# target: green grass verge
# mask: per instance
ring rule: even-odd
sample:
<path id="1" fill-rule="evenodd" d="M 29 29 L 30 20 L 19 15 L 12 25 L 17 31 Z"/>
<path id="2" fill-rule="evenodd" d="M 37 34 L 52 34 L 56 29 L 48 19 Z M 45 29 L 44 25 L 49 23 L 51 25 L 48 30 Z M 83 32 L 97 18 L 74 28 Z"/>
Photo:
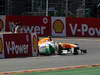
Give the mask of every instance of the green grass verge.
<path id="1" fill-rule="evenodd" d="M 94 67 L 92 68 L 85 68 L 77 69 L 69 70 L 65 70 L 51 71 L 42 72 L 38 72 L 24 73 L 19 73 L 14 75 L 100 75 L 100 67 Z"/>

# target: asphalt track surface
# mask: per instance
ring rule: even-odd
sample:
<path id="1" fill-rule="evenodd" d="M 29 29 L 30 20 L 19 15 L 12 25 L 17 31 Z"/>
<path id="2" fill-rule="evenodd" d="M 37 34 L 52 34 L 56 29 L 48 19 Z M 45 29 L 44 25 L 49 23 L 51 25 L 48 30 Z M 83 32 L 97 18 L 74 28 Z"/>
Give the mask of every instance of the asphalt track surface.
<path id="1" fill-rule="evenodd" d="M 61 55 L 63 56 L 59 55 L 45 56 L 32 57 L 22 58 L 14 58 L 0 59 L 0 72 L 5 72 L 14 71 L 25 70 L 34 69 L 43 68 L 47 68 L 62 67 L 72 66 L 83 65 L 87 65 L 96 64 L 100 64 L 100 39 L 98 38 L 53 38 L 55 41 L 62 42 L 76 43 L 80 45 L 81 48 L 84 48 L 88 50 L 88 53 L 84 55 L 69 55 L 71 56 L 65 55 Z"/>

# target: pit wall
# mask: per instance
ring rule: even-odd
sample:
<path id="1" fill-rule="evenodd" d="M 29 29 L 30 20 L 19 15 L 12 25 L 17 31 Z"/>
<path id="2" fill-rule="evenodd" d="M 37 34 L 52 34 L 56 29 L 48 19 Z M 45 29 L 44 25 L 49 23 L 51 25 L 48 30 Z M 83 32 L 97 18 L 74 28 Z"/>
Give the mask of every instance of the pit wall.
<path id="1" fill-rule="evenodd" d="M 20 23 L 20 24 L 22 27 L 20 31 L 20 33 L 27 32 L 33 33 L 36 32 L 38 36 L 47 36 L 62 37 L 100 37 L 100 19 L 94 18 L 75 18 L 67 17 L 69 18 L 63 17 L 55 17 L 47 16 L 49 17 L 45 16 L 5 16 L 5 18 L 3 17 L 0 18 L 0 22 L 1 20 L 5 23 L 1 25 L 4 25 L 2 26 L 1 26 L 0 30 L 3 31 L 10 32 L 14 32 L 15 26 L 16 28 L 16 23 Z"/>

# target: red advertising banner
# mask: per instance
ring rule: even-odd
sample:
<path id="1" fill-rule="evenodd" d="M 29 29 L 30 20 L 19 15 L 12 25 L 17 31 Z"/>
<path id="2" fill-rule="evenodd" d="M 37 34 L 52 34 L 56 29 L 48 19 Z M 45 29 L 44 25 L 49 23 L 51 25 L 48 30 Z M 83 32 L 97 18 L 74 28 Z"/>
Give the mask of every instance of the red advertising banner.
<path id="1" fill-rule="evenodd" d="M 3 34 L 4 44 L 4 46 L 5 58 L 12 57 L 19 57 L 32 56 L 32 49 L 31 38 L 31 34 L 23 34 L 25 33 L 21 34 L 22 33 L 18 34 Z"/>
<path id="2" fill-rule="evenodd" d="M 15 26 L 16 28 L 16 23 L 20 23 L 21 28 L 20 31 L 21 33 L 26 32 L 24 33 L 30 32 L 31 33 L 35 32 L 38 34 L 36 35 L 42 36 L 46 36 L 51 35 L 51 23 L 50 25 L 51 21 L 51 17 L 41 16 L 6 16 L 6 27 L 5 28 L 7 32 L 14 32 Z"/>
<path id="3" fill-rule="evenodd" d="M 66 18 L 66 24 L 67 22 L 66 28 L 67 26 L 66 32 L 67 36 L 74 37 L 72 36 L 81 37 L 100 37 L 100 19 L 92 18 Z"/>

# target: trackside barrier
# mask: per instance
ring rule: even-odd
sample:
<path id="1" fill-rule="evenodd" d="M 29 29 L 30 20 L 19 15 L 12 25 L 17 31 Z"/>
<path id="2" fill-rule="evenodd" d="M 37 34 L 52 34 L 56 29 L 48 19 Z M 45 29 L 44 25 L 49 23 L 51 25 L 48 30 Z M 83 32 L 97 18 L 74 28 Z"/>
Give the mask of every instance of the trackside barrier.
<path id="1" fill-rule="evenodd" d="M 22 26 L 20 30 L 21 33 L 25 32 L 32 33 L 36 32 L 38 36 L 47 36 L 62 37 L 100 37 L 100 19 L 94 18 L 77 18 L 67 17 L 69 18 L 65 17 L 53 17 L 47 16 L 49 17 L 45 16 L 6 16 L 6 20 L 5 23 L 6 23 L 5 27 L 5 31 L 8 32 L 13 32 L 16 26 L 16 21 L 18 24 L 19 22 L 21 26 Z"/>
<path id="2" fill-rule="evenodd" d="M 68 37 L 100 37 L 100 19 L 94 18 L 66 18 L 66 24 L 67 22 L 66 29 L 66 33 Z"/>
<path id="3" fill-rule="evenodd" d="M 21 30 L 20 28 L 19 32 L 24 33 L 34 33 L 34 32 L 38 34 L 36 35 L 42 36 L 46 36 L 51 35 L 51 23 L 50 25 L 51 21 L 51 17 L 43 16 L 6 16 L 6 27 L 5 28 L 6 32 L 13 32 L 16 26 L 16 23 L 19 23 L 21 26 Z"/>
<path id="4" fill-rule="evenodd" d="M 21 57 L 36 56 L 38 55 L 38 51 L 37 40 L 37 36 L 34 32 L 33 34 L 27 33 L 9 33 L 7 34 L 0 34 L 0 58 L 8 58 Z M 34 43 L 35 42 L 37 43 Z"/>

